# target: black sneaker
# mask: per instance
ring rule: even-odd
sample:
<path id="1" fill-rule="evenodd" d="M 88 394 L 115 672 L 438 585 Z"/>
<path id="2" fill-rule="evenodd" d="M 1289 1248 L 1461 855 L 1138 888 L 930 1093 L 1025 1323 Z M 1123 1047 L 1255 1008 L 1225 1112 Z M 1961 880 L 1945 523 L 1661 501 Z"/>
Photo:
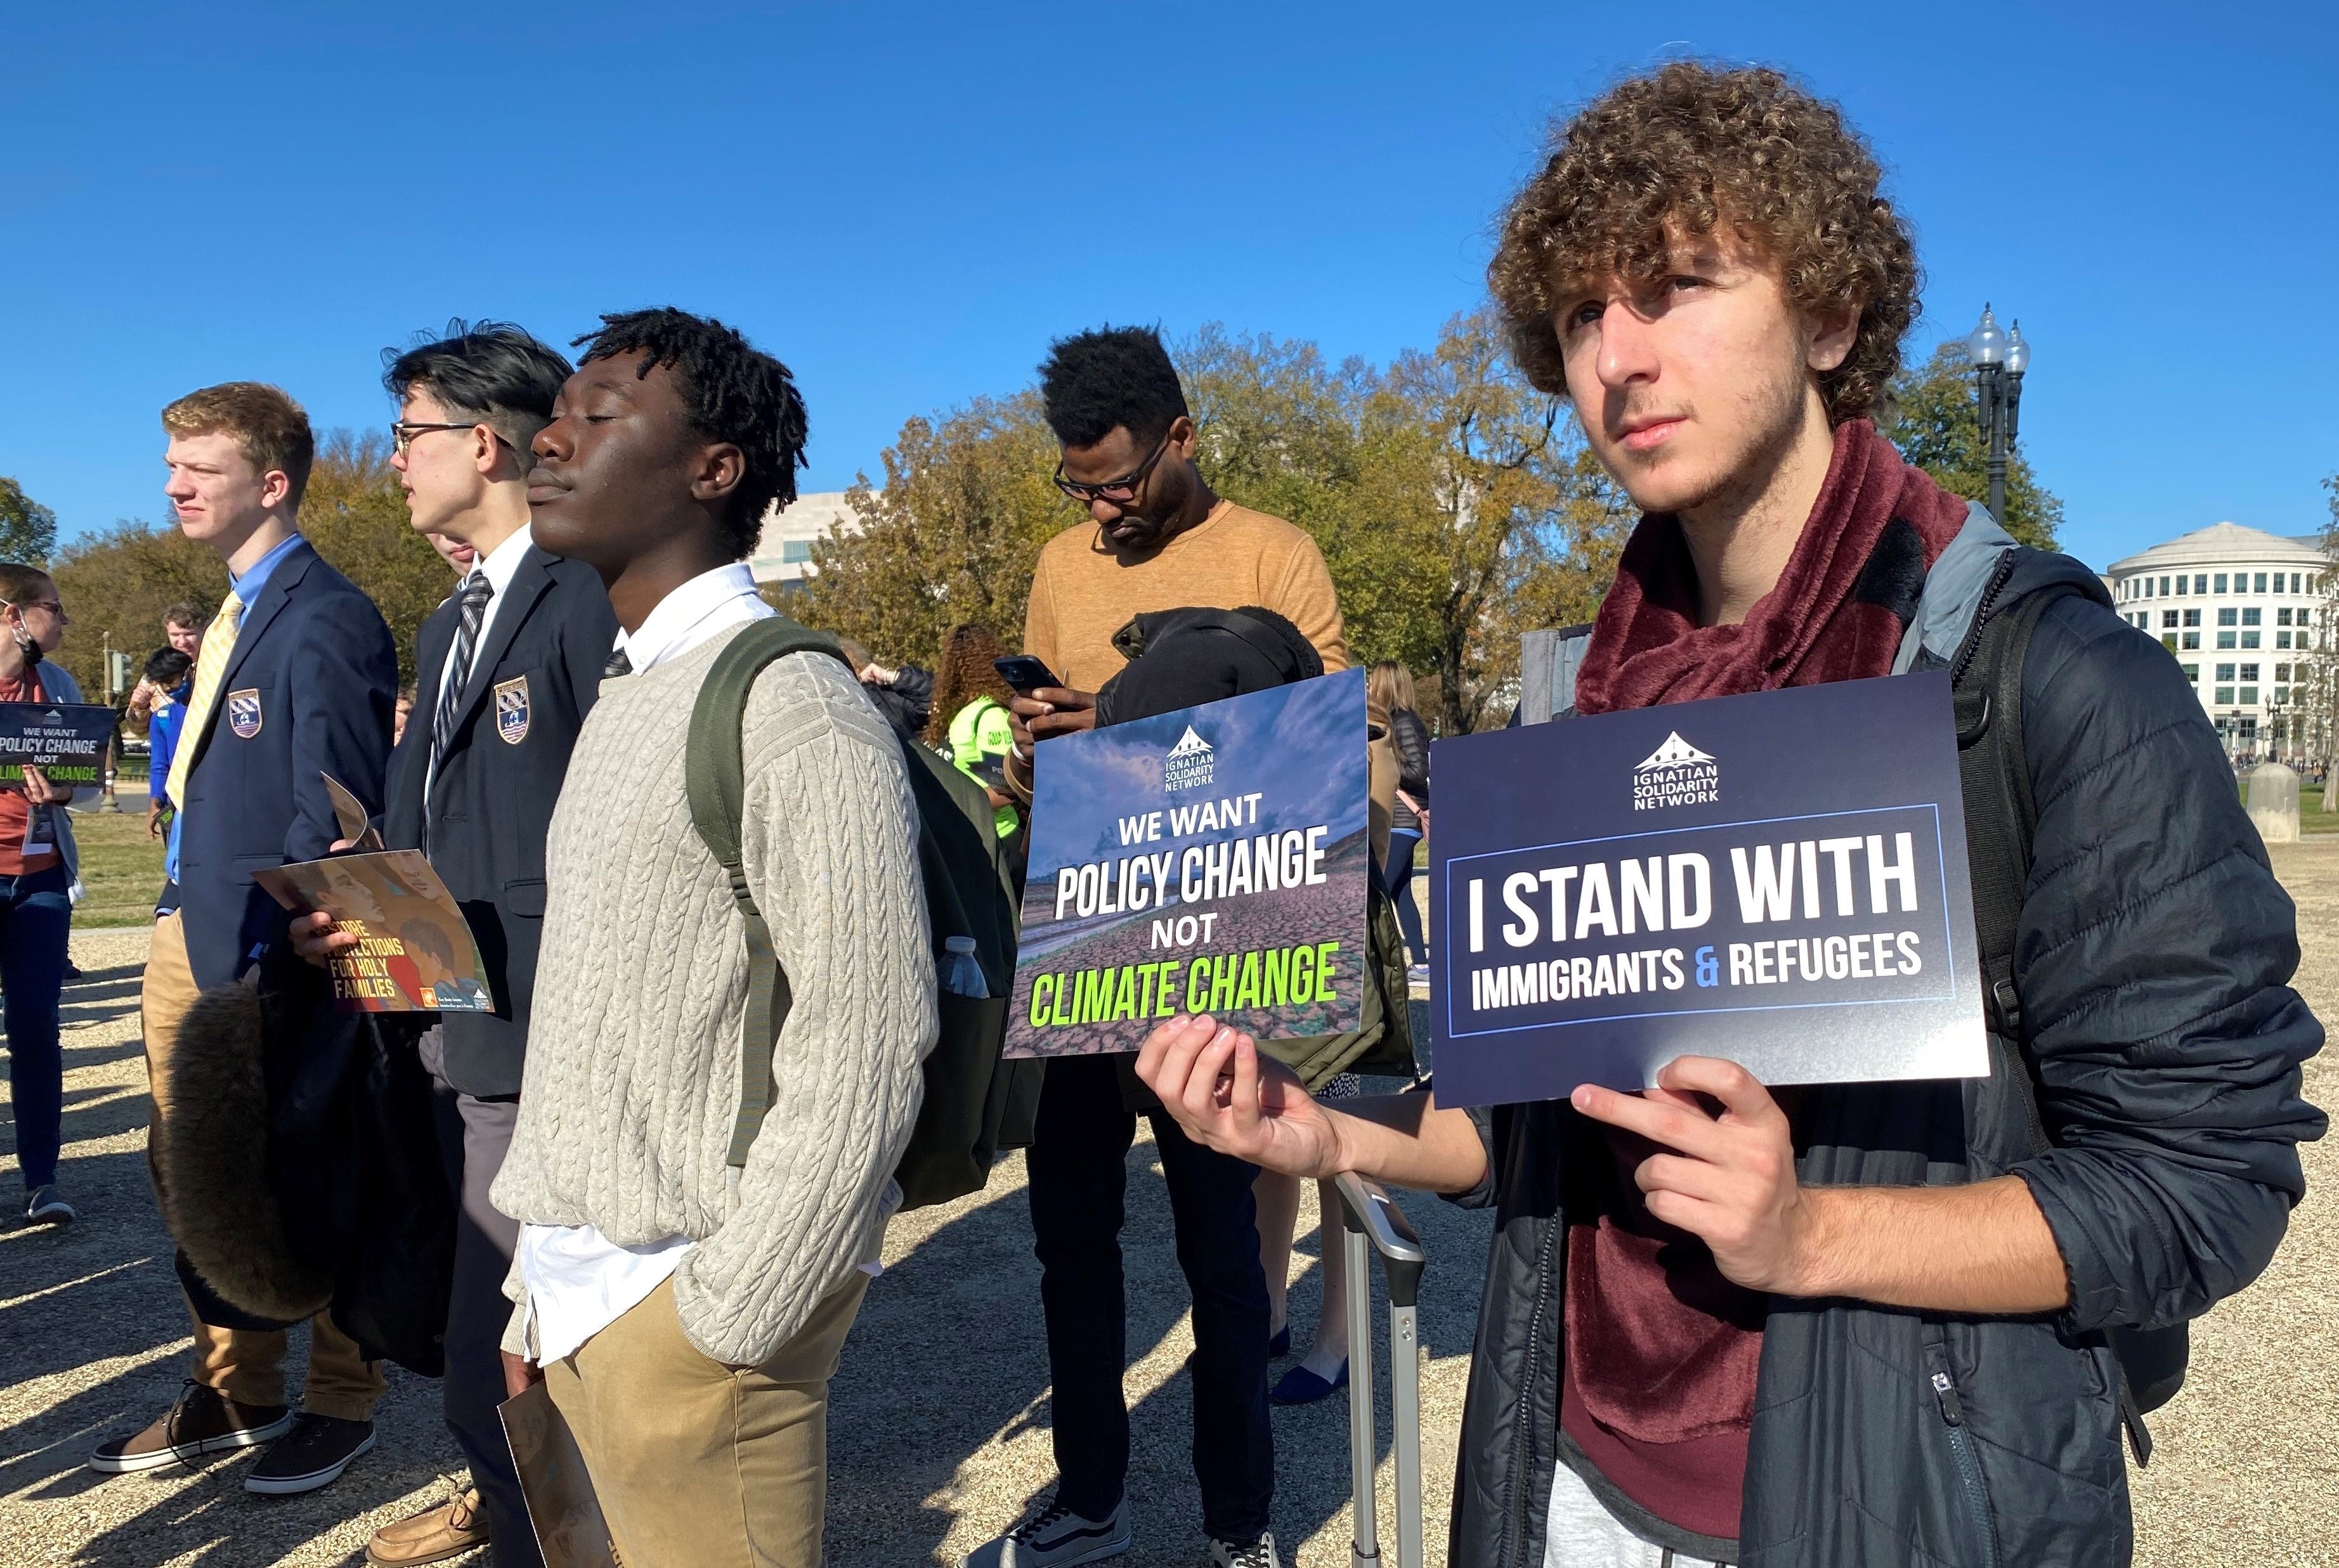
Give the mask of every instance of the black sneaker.
<path id="1" fill-rule="evenodd" d="M 1099 1562 L 1126 1553 L 1132 1544 L 1125 1498 L 1104 1521 L 1087 1519 L 1051 1499 L 1041 1512 L 1019 1524 L 1002 1536 L 982 1546 L 962 1560 L 961 1568 L 1065 1568 Z"/>
<path id="2" fill-rule="evenodd" d="M 75 1210 L 59 1194 L 54 1185 L 44 1185 L 32 1190 L 28 1197 L 25 1211 L 26 1222 L 33 1225 L 50 1225 L 69 1224 L 77 1218 Z"/>
<path id="3" fill-rule="evenodd" d="M 1245 1545 L 1214 1539 L 1203 1563 L 1203 1568 L 1282 1568 L 1272 1535 L 1270 1532 Z"/>
<path id="4" fill-rule="evenodd" d="M 338 1479 L 354 1458 L 372 1449 L 377 1442 L 373 1424 L 301 1412 L 295 1417 L 291 1430 L 272 1444 L 246 1477 L 245 1489 L 252 1493 L 273 1495 L 297 1494 L 319 1489 Z"/>
<path id="5" fill-rule="evenodd" d="M 190 1464 L 203 1455 L 257 1445 L 284 1435 L 293 1421 L 283 1405 L 259 1406 L 241 1405 L 210 1387 L 189 1382 L 170 1411 L 134 1435 L 108 1440 L 92 1453 L 86 1463 L 91 1470 L 107 1474 L 136 1473 L 176 1464 Z"/>

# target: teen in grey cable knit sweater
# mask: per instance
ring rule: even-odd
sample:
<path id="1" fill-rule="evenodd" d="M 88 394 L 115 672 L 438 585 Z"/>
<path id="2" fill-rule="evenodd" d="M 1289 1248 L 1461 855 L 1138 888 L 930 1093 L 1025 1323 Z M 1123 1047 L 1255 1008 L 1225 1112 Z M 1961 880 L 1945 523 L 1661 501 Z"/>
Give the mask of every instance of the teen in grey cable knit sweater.
<path id="1" fill-rule="evenodd" d="M 659 310 L 606 318 L 536 445 L 529 494 L 537 542 L 600 570 L 623 631 L 597 702 L 580 732 L 548 835 L 545 921 L 517 1130 L 491 1197 L 523 1226 L 508 1292 L 517 1304 L 504 1343 L 514 1392 L 538 1375 L 576 1436 L 628 1568 L 749 1561 L 813 1568 L 821 1554 L 826 1386 L 900 1195 L 891 1178 L 922 1102 L 921 1061 L 937 1037 L 933 957 L 916 853 L 916 821 L 897 741 L 842 663 L 815 654 L 778 659 L 754 684 L 743 721 L 745 868 L 794 993 L 775 1051 L 774 1100 L 734 1188 L 725 1161 L 740 1097 L 741 1040 L 748 973 L 744 924 L 717 863 L 693 830 L 684 784 L 684 749 L 695 698 L 716 656 L 745 621 L 769 614 L 744 562 L 770 500 L 790 498 L 804 417 L 787 371 L 722 324 Z"/>

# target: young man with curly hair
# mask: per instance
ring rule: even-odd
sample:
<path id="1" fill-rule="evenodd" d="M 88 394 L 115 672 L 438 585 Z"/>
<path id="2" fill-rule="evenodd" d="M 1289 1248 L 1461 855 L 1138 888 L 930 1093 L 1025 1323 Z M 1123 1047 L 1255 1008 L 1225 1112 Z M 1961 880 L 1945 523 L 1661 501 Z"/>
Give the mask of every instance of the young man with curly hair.
<path id="1" fill-rule="evenodd" d="M 2323 1031 L 2287 982 L 2298 955 L 2293 912 L 2237 801 L 2216 738 L 2171 660 L 2115 616 L 2093 576 L 2066 557 L 2018 549 L 1986 515 L 1903 462 L 1871 423 L 1917 306 L 1914 254 L 1870 153 L 1835 112 L 1774 72 L 1678 64 L 1618 85 L 1577 114 L 1510 210 L 1490 275 L 1529 377 L 1573 402 L 1588 442 L 1644 511 L 1596 620 L 1573 696 L 1582 714 L 1943 666 L 1996 614 L 2048 591 L 2020 670 L 2036 847 L 2010 972 L 1989 1008 L 1993 1075 L 1964 1083 L 1827 1085 L 1773 1093 L 1728 1060 L 1678 1058 L 1643 1095 L 1580 1086 L 1568 1100 L 1464 1114 L 1425 1094 L 1341 1112 L 1315 1104 L 1244 1037 L 1201 1019 L 1173 1019 L 1147 1041 L 1138 1070 L 1199 1139 L 1264 1166 L 1311 1176 L 1353 1170 L 1493 1206 L 1497 1219 L 1466 1408 L 1450 1560 L 1483 1568 L 1685 1564 L 2125 1564 L 2133 1548 L 2121 1432 L 2145 1437 L 2112 1336 L 2177 1326 L 2247 1283 L 2269 1260 L 2303 1186 L 2295 1144 L 2324 1126 L 2299 1087 Z"/>
<path id="2" fill-rule="evenodd" d="M 535 442 L 528 494 L 536 544 L 597 571 L 620 628 L 599 694 L 576 740 L 546 844 L 544 923 L 517 1121 L 491 1198 L 520 1223 L 504 1352 L 513 1391 L 539 1376 L 578 1441 L 622 1560 L 632 1568 L 745 1563 L 815 1568 L 822 1557 L 826 1388 L 901 1194 L 892 1177 L 922 1103 L 921 1061 L 936 1039 L 935 984 L 913 804 L 897 740 L 840 660 L 805 652 L 775 660 L 754 682 L 742 722 L 745 872 L 793 992 L 773 1053 L 774 1099 L 740 1169 L 727 1164 L 741 1098 L 742 1031 L 750 974 L 745 925 L 722 868 L 694 830 L 685 784 L 685 744 L 696 698 L 717 656 L 746 622 L 770 616 L 745 564 L 769 504 L 792 500 L 807 424 L 788 370 L 720 322 L 655 309 L 604 318 Z"/>

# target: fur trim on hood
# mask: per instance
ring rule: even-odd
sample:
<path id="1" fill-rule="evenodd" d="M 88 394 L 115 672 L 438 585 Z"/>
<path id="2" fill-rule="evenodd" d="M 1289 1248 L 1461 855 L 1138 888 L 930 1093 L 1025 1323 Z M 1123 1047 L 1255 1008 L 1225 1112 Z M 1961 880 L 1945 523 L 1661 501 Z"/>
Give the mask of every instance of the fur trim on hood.
<path id="1" fill-rule="evenodd" d="M 269 1106 L 262 1060 L 262 1011 L 256 993 L 242 984 L 229 984 L 205 991 L 188 1011 L 163 1067 L 169 1117 L 158 1118 L 153 1135 L 159 1193 L 166 1224 L 197 1274 L 227 1303 L 258 1317 L 289 1322 L 302 1320 L 329 1307 L 333 1293 L 331 1277 L 293 1255 L 266 1168 Z"/>

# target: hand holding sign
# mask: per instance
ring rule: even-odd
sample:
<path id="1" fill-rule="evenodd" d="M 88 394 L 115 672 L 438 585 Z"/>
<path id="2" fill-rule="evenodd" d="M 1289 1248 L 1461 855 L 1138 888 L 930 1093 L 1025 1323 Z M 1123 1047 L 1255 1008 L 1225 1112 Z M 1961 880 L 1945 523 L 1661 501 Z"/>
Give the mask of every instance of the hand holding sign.
<path id="1" fill-rule="evenodd" d="M 1338 1172 L 1338 1136 L 1335 1126 L 1288 1067 L 1260 1056 L 1254 1038 L 1204 1015 L 1174 1017 L 1150 1033 L 1140 1051 L 1136 1070 L 1140 1080 L 1155 1089 L 1176 1120 L 1207 1147 L 1273 1170 L 1301 1177 L 1326 1177 Z"/>
<path id="2" fill-rule="evenodd" d="M 1808 1295 L 1813 1208 L 1799 1184 L 1787 1118 L 1769 1091 L 1742 1067 L 1726 1060 L 1693 1056 L 1675 1059 L 1658 1071 L 1659 1087 L 1633 1095 L 1586 1083 L 1574 1090 L 1570 1102 L 1582 1114 L 1646 1139 L 1664 1150 L 1643 1161 L 1633 1172 L 1653 1217 L 1704 1240 L 1724 1277 L 1747 1288 L 1793 1296 Z M 1721 1103 L 1719 1113 L 1708 1109 L 1704 1096 Z"/>

